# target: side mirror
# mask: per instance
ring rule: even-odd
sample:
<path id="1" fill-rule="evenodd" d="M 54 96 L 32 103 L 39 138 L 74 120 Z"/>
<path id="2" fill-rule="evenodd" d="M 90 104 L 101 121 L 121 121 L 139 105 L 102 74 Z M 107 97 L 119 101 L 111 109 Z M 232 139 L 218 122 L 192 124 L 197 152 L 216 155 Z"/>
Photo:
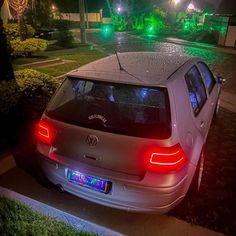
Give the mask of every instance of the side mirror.
<path id="1" fill-rule="evenodd" d="M 222 78 L 224 77 L 218 76 L 215 78 L 217 79 L 217 83 L 222 85 L 223 84 L 226 82 L 226 79 Z"/>

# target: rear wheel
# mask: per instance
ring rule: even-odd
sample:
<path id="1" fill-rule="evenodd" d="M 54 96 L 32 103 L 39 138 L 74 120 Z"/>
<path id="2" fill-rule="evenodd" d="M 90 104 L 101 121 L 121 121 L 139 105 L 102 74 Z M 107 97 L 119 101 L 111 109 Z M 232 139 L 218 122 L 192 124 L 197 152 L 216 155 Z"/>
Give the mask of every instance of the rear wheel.
<path id="1" fill-rule="evenodd" d="M 214 113 L 214 118 L 216 118 L 219 111 L 220 105 L 220 98 L 218 98 L 217 102 Z"/>

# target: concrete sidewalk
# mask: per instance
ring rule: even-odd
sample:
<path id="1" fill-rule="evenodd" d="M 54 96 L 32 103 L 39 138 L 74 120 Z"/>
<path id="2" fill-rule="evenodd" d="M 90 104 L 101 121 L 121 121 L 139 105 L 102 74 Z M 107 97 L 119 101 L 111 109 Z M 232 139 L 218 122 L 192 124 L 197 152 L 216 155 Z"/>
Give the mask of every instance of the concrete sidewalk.
<path id="1" fill-rule="evenodd" d="M 42 203 L 41 201 L 35 200 L 22 194 L 15 192 L 3 187 L 0 187 L 0 195 L 4 196 L 22 203 L 28 206 L 42 214 L 48 216 L 50 216 L 66 223 L 78 230 L 85 230 L 85 231 L 98 233 L 100 235 L 107 235 L 111 236 L 122 235 L 150 235 L 161 236 L 165 235 L 169 236 L 180 236 L 178 235 L 187 236 L 200 236 L 222 236 L 223 234 L 201 227 L 202 226 L 191 225 L 184 221 L 180 220 L 176 218 L 165 215 L 153 215 L 153 220 L 151 223 L 144 220 L 146 218 L 145 214 L 143 217 L 138 214 L 134 215 L 130 215 L 128 218 L 122 211 L 123 217 L 120 219 L 118 210 L 116 214 L 114 214 L 115 211 L 111 209 L 108 213 L 110 215 L 107 222 L 107 218 L 100 214 L 100 218 L 104 217 L 103 226 L 98 225 L 98 223 L 94 223 L 90 220 L 85 220 L 77 215 L 72 214 L 68 211 L 64 210 L 60 210 L 54 205 Z M 91 210 L 90 214 L 95 214 L 95 222 L 101 220 L 96 218 L 98 215 L 97 213 Z M 83 211 L 83 205 L 80 206 L 80 211 Z M 114 223 L 112 225 L 110 221 L 116 222 L 113 230 Z M 74 202 L 74 208 L 77 206 Z"/>
<path id="2" fill-rule="evenodd" d="M 72 215 L 45 204 L 30 198 L 23 195 L 2 187 L 0 185 L 0 196 L 6 197 L 21 203 L 31 208 L 41 214 L 63 222 L 69 225 L 76 230 L 88 232 L 93 233 L 100 235 L 108 236 L 112 235 L 116 236 L 120 236 L 121 234 L 103 227 L 81 219 Z"/>

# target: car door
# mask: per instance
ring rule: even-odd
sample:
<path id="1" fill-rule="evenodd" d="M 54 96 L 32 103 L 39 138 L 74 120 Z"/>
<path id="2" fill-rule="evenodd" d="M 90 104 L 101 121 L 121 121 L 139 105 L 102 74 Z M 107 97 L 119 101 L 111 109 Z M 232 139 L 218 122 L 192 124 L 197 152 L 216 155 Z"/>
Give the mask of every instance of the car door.
<path id="1" fill-rule="evenodd" d="M 203 62 L 202 63 L 201 61 L 197 63 L 198 68 L 201 73 L 208 95 L 210 104 L 211 113 L 211 117 L 212 119 L 215 110 L 216 104 L 218 99 L 219 93 L 217 88 L 215 79 L 212 73 L 209 69 L 207 65 Z"/>
<path id="2" fill-rule="evenodd" d="M 193 116 L 193 120 L 198 129 L 205 140 L 208 132 L 208 128 L 210 120 L 211 115 L 211 111 L 209 109 L 209 101 L 207 95 L 207 94 L 204 83 L 199 70 L 195 64 L 185 75 L 185 80 L 187 85 L 188 91 L 188 96 Z"/>

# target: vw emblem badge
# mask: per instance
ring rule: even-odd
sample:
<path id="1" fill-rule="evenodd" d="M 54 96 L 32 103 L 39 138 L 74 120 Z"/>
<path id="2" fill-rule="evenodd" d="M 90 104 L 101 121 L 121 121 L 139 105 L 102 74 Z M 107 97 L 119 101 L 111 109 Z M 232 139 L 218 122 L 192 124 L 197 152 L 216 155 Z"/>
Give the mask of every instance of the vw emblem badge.
<path id="1" fill-rule="evenodd" d="M 86 139 L 86 143 L 90 146 L 96 146 L 98 144 L 99 140 L 97 136 L 93 135 L 89 134 L 91 135 L 88 135 Z"/>

